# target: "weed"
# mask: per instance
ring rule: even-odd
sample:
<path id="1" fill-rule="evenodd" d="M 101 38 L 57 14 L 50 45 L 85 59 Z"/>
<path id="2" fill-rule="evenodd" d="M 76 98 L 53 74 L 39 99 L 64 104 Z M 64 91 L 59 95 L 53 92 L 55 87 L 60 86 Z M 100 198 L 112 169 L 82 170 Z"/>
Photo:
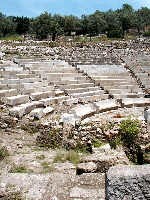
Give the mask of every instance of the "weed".
<path id="1" fill-rule="evenodd" d="M 122 143 L 120 135 L 115 136 L 117 137 L 111 139 L 109 142 L 110 146 L 112 149 L 116 149 L 118 147 L 116 146 L 122 145 Z"/>
<path id="2" fill-rule="evenodd" d="M 0 38 L 0 40 L 4 40 L 9 41 L 9 40 L 18 41 L 23 41 L 23 38 L 17 35 L 10 35 L 12 36 L 8 36 Z"/>
<path id="3" fill-rule="evenodd" d="M 78 164 L 80 161 L 80 155 L 76 152 L 71 150 L 68 152 L 63 152 L 65 153 L 58 152 L 55 157 L 53 161 L 54 163 L 59 162 L 64 162 L 69 161 L 74 164 Z"/>
<path id="4" fill-rule="evenodd" d="M 31 134 L 32 135 L 36 133 L 37 131 L 38 133 L 38 130 L 36 126 L 33 126 L 31 127 L 27 125 L 21 125 L 21 129 Z"/>
<path id="5" fill-rule="evenodd" d="M 49 173 L 53 171 L 53 166 L 52 165 L 50 166 L 48 162 L 44 161 L 46 162 L 42 162 L 41 165 L 43 168 L 43 173 Z"/>
<path id="6" fill-rule="evenodd" d="M 134 143 L 135 143 L 138 137 L 138 135 L 140 132 L 140 124 L 138 120 L 134 120 L 128 119 L 127 120 L 123 120 L 120 124 L 120 132 L 122 141 L 129 146 Z"/>
<path id="7" fill-rule="evenodd" d="M 95 148 L 97 148 L 103 145 L 105 143 L 102 142 L 98 139 L 96 139 L 94 138 L 92 143 Z"/>
<path id="8" fill-rule="evenodd" d="M 61 146 L 62 144 L 62 132 L 61 134 L 60 129 L 56 128 L 57 129 L 53 128 L 49 131 L 44 131 L 36 138 L 37 144 L 38 145 L 41 147 L 47 148 L 51 148 L 54 149 Z"/>
<path id="9" fill-rule="evenodd" d="M 6 148 L 7 147 L 1 147 L 0 150 L 0 161 L 4 159 L 5 157 L 9 156 L 9 154 Z"/>
<path id="10" fill-rule="evenodd" d="M 36 159 L 41 160 L 45 159 L 45 156 L 43 155 L 38 155 L 40 156 L 36 156 Z"/>
<path id="11" fill-rule="evenodd" d="M 14 164 L 10 170 L 9 173 L 31 173 L 34 171 L 32 170 L 27 169 L 25 165 L 20 165 L 18 166 Z"/>

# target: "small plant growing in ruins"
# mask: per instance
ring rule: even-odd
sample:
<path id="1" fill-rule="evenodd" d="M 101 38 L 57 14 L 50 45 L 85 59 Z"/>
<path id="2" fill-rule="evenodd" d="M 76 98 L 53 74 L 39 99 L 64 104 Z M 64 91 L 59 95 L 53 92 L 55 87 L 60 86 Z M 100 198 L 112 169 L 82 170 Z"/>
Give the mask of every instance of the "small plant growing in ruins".
<path id="1" fill-rule="evenodd" d="M 62 152 L 58 152 L 55 157 L 53 161 L 54 163 L 59 162 L 64 162 L 69 161 L 74 164 L 78 164 L 79 163 L 81 158 L 80 159 L 80 155 L 76 152 L 72 150 L 69 150 L 71 151 L 60 153 Z"/>
<path id="2" fill-rule="evenodd" d="M 109 142 L 110 146 L 112 149 L 116 149 L 118 147 L 116 146 L 122 145 L 122 143 L 120 135 L 118 135 L 112 138 L 111 139 Z"/>
<path id="3" fill-rule="evenodd" d="M 36 159 L 41 160 L 45 159 L 45 156 L 43 155 L 38 155 L 40 156 L 36 156 Z"/>
<path id="4" fill-rule="evenodd" d="M 126 144 L 129 146 L 134 143 L 135 143 L 138 137 L 139 132 L 140 134 L 141 127 L 140 129 L 140 124 L 138 120 L 133 120 L 129 118 L 130 119 L 124 120 L 120 123 L 120 131 L 119 131 L 121 135 L 121 140 Z"/>
<path id="5" fill-rule="evenodd" d="M 19 166 L 14 164 L 10 170 L 9 173 L 31 173 L 34 171 L 27 169 L 25 165 L 19 165 Z"/>
<path id="6" fill-rule="evenodd" d="M 25 124 L 21 125 L 21 129 L 27 132 L 32 135 L 36 133 L 38 130 L 36 126 L 32 126 L 32 127 L 28 125 L 23 125 Z"/>
<path id="7" fill-rule="evenodd" d="M 9 156 L 8 150 L 4 147 L 0 147 L 0 161 L 4 159 L 5 157 Z"/>
<path id="8" fill-rule="evenodd" d="M 95 148 L 97 148 L 103 145 L 104 143 L 98 139 L 94 138 L 92 143 Z"/>
<path id="9" fill-rule="evenodd" d="M 46 162 L 42 162 L 41 165 L 43 168 L 43 173 L 49 173 L 53 171 L 53 166 L 49 164 L 49 163 L 45 161 Z"/>

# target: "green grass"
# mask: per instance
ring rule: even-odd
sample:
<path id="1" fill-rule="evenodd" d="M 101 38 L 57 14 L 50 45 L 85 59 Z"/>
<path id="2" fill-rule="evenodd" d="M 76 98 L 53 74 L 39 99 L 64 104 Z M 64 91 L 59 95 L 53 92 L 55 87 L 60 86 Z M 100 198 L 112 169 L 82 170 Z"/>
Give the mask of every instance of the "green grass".
<path id="1" fill-rule="evenodd" d="M 57 152 L 57 153 L 53 161 L 55 163 L 60 162 L 64 162 L 69 161 L 74 164 L 78 164 L 79 163 L 81 158 L 80 159 L 80 155 L 76 152 L 71 150 L 68 152 Z"/>
<path id="2" fill-rule="evenodd" d="M 10 41 L 23 41 L 23 38 L 17 35 L 13 35 L 9 36 L 1 37 L 0 40 L 4 40 L 8 41 L 12 40 Z"/>
<path id="3" fill-rule="evenodd" d="M 53 165 L 50 165 L 48 162 L 44 161 L 46 162 L 42 162 L 41 165 L 43 168 L 43 173 L 51 173 L 53 170 Z"/>
<path id="4" fill-rule="evenodd" d="M 36 159 L 41 160 L 45 159 L 45 156 L 43 155 L 38 155 L 40 156 L 36 156 Z"/>
<path id="5" fill-rule="evenodd" d="M 93 139 L 93 142 L 92 143 L 95 148 L 102 147 L 100 146 L 104 145 L 106 144 L 98 139 Z"/>
<path id="6" fill-rule="evenodd" d="M 18 165 L 13 165 L 9 172 L 10 173 L 31 173 L 34 171 L 32 170 L 27 169 L 25 165 L 21 165 L 17 166 Z"/>
<path id="7" fill-rule="evenodd" d="M 9 154 L 6 148 L 5 147 L 1 147 L 0 150 L 0 161 L 4 159 L 5 157 L 9 156 Z"/>

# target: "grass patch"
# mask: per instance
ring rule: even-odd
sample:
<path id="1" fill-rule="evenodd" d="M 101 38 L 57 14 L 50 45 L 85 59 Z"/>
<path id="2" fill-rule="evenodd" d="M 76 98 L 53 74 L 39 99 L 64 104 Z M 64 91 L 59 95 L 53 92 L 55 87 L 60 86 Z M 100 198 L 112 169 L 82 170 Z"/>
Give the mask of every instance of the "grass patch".
<path id="1" fill-rule="evenodd" d="M 27 169 L 25 165 L 20 165 L 18 166 L 14 164 L 10 170 L 9 173 L 33 173 L 33 170 L 31 170 Z"/>
<path id="2" fill-rule="evenodd" d="M 105 143 L 101 141 L 98 139 L 96 139 L 94 138 L 92 143 L 95 148 L 101 147 L 101 146 L 105 144 Z"/>
<path id="3" fill-rule="evenodd" d="M 53 171 L 53 166 L 52 165 L 50 166 L 48 162 L 44 161 L 46 162 L 42 162 L 41 165 L 43 168 L 43 173 L 49 173 Z"/>
<path id="4" fill-rule="evenodd" d="M 20 41 L 20 42 L 25 40 L 21 37 L 17 35 L 8 35 L 10 36 L 1 37 L 0 40 L 4 40 L 8 41 L 12 40 L 10 41 Z"/>
<path id="5" fill-rule="evenodd" d="M 4 159 L 5 157 L 9 156 L 9 154 L 6 148 L 5 147 L 1 147 L 0 150 L 0 161 Z"/>
<path id="6" fill-rule="evenodd" d="M 36 156 L 36 159 L 40 160 L 44 160 L 45 158 L 45 156 L 43 155 L 38 155 L 40 156 Z"/>
<path id="7" fill-rule="evenodd" d="M 38 132 L 38 130 L 36 126 L 33 126 L 31 127 L 27 125 L 21 125 L 21 129 L 27 132 L 31 135 L 33 135 Z"/>
<path id="8" fill-rule="evenodd" d="M 64 162 L 69 161 L 74 164 L 78 164 L 79 163 L 81 158 L 80 159 L 80 155 L 76 152 L 71 150 L 68 152 L 62 152 L 64 153 L 60 152 L 57 152 L 57 153 L 53 161 L 55 163 L 60 162 Z"/>

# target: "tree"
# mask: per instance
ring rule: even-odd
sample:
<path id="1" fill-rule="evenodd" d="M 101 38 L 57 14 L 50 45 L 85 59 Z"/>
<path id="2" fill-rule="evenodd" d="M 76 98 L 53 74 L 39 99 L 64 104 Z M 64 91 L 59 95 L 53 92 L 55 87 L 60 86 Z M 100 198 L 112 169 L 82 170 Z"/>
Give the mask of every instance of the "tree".
<path id="1" fill-rule="evenodd" d="M 30 19 L 26 17 L 22 17 L 24 16 L 20 17 L 14 17 L 13 20 L 16 24 L 16 33 L 19 34 L 26 34 L 29 30 L 30 23 Z"/>
<path id="2" fill-rule="evenodd" d="M 133 6 L 131 6 L 128 4 L 123 4 L 122 9 L 118 10 L 117 10 L 119 17 L 120 24 L 123 32 L 123 36 L 125 35 L 125 31 L 126 31 L 133 26 L 134 22 L 133 20 L 134 18 L 134 11 L 132 7 Z"/>
<path id="3" fill-rule="evenodd" d="M 104 33 L 107 28 L 107 24 L 105 19 L 104 17 L 104 13 L 100 12 L 101 11 L 96 11 L 94 14 L 90 15 L 89 14 L 87 26 L 88 32 L 90 35 L 91 36 L 97 35 L 101 33 Z"/>
<path id="4" fill-rule="evenodd" d="M 140 9 L 135 12 L 136 16 L 135 20 L 136 18 L 135 26 L 137 29 L 140 34 L 140 31 L 144 31 L 145 27 L 149 25 L 150 25 L 150 9 L 149 9 L 145 7 L 144 7 Z"/>
<path id="5" fill-rule="evenodd" d="M 42 14 L 38 17 L 36 17 L 32 24 L 33 28 L 33 30 L 31 31 L 35 32 L 37 38 L 40 39 L 47 39 L 48 35 L 50 34 L 51 26 L 51 14 L 50 14 L 47 12 L 46 12 Z"/>

